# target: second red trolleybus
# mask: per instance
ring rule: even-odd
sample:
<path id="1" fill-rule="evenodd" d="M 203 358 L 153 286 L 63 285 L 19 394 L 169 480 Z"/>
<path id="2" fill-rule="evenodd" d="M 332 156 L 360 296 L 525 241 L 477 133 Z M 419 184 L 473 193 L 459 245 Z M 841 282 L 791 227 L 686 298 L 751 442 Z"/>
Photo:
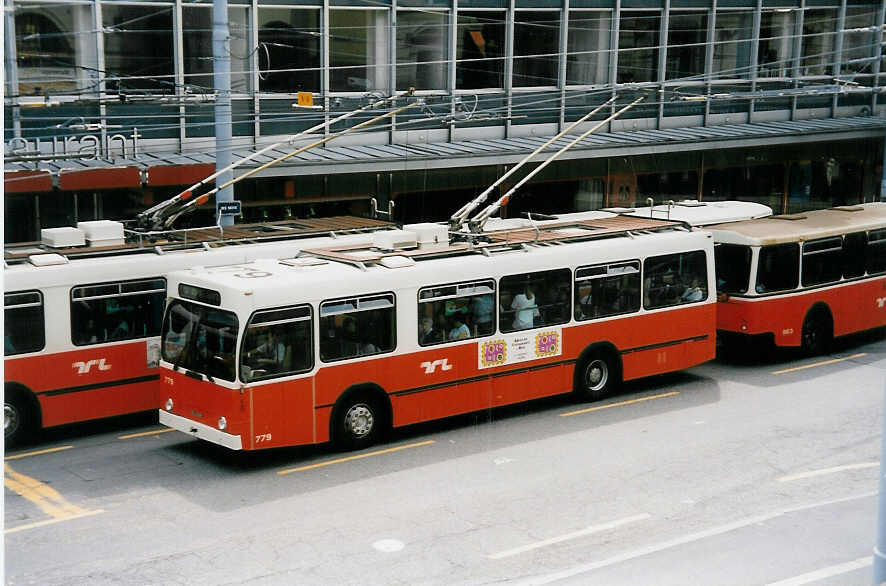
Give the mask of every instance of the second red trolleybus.
<path id="1" fill-rule="evenodd" d="M 800 347 L 812 354 L 826 351 L 832 338 L 886 325 L 886 202 L 855 205 L 731 223 L 711 228 L 716 244 L 716 260 L 721 301 L 718 305 L 718 332 L 724 337 L 764 336 L 772 339 L 777 346 Z"/>
<path id="2" fill-rule="evenodd" d="M 160 422 L 191 435 L 233 449 L 247 450 L 332 441 L 347 449 L 371 445 L 388 428 L 569 392 L 590 400 L 608 396 L 623 381 L 686 368 L 714 358 L 716 309 L 712 237 L 680 222 L 617 216 L 485 232 L 474 240 L 450 242 L 444 226 L 427 224 L 379 234 L 361 245 L 307 250 L 295 258 L 170 273 L 161 342 L 163 405 Z"/>

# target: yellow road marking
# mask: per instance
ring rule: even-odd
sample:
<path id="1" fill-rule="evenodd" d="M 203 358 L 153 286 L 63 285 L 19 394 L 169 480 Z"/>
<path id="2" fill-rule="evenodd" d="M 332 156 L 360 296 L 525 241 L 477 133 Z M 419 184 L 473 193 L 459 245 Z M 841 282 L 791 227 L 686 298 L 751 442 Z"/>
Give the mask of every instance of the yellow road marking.
<path id="1" fill-rule="evenodd" d="M 357 455 L 342 458 L 296 468 L 283 470 L 277 472 L 278 475 L 284 475 L 323 467 L 346 462 L 399 451 L 429 445 L 435 443 L 434 439 L 422 442 L 414 443 Z"/>
<path id="2" fill-rule="evenodd" d="M 678 395 L 680 393 L 675 391 L 662 394 L 638 398 L 595 407 L 588 408 L 560 414 L 561 417 L 565 417 L 587 413 L 636 403 Z"/>
<path id="3" fill-rule="evenodd" d="M 868 353 L 857 353 L 850 356 L 842 358 L 833 359 L 811 364 L 785 369 L 772 372 L 773 375 L 780 375 L 812 368 L 828 365 L 866 356 Z"/>
<path id="4" fill-rule="evenodd" d="M 73 445 L 65 445 L 67 446 L 62 446 L 35 451 L 23 453 L 5 457 L 5 461 L 19 459 L 32 456 L 40 455 L 62 451 L 70 449 L 74 447 Z"/>
<path id="5" fill-rule="evenodd" d="M 145 432 L 136 433 L 127 435 L 119 436 L 118 439 L 123 440 L 136 438 L 157 435 L 170 432 L 175 430 L 172 428 L 164 428 L 162 429 Z"/>
<path id="6" fill-rule="evenodd" d="M 35 504 L 47 514 L 57 519 L 61 519 L 83 515 L 87 510 L 72 504 L 54 489 L 35 479 L 14 471 L 9 464 L 5 464 L 5 473 L 4 482 L 6 487 Z"/>
<path id="7" fill-rule="evenodd" d="M 62 518 L 54 518 L 18 526 L 4 530 L 4 534 L 8 534 L 45 526 L 62 522 L 72 520 L 103 513 L 105 510 L 91 510 L 80 514 Z"/>

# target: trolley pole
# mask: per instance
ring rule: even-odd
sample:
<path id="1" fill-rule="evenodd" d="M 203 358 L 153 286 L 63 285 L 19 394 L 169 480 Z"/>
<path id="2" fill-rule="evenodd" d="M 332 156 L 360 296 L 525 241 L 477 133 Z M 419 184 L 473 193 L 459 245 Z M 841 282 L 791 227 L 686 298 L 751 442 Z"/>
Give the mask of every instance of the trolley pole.
<path id="1" fill-rule="evenodd" d="M 874 548 L 873 569 L 873 584 L 877 586 L 886 582 L 886 384 L 884 384 L 884 421 L 881 442 L 881 450 L 877 530 L 877 541 Z"/>
<path id="2" fill-rule="evenodd" d="M 213 0 L 212 16 L 213 20 L 212 39 L 213 61 L 213 83 L 216 95 L 214 112 L 216 141 L 216 169 L 221 170 L 230 166 L 232 159 L 232 120 L 229 41 L 228 6 L 227 0 Z M 233 187 L 229 187 L 217 192 L 216 201 L 233 201 Z M 234 216 L 224 215 L 217 218 L 218 225 L 234 225 Z M 229 182 L 233 175 L 231 171 L 220 174 L 217 180 L 220 184 Z"/>

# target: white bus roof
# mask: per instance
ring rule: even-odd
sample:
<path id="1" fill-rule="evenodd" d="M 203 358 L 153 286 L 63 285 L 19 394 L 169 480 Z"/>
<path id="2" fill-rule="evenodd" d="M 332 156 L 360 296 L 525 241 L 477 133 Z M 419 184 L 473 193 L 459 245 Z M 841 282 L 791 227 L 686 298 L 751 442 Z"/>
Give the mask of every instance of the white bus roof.
<path id="1" fill-rule="evenodd" d="M 728 200 L 707 202 L 694 200 L 681 200 L 673 203 L 631 208 L 604 208 L 604 211 L 611 211 L 640 217 L 677 220 L 686 222 L 693 226 L 699 227 L 771 216 L 773 212 L 769 206 L 753 202 Z"/>
<path id="2" fill-rule="evenodd" d="M 594 238 L 581 237 L 574 234 L 559 238 L 541 233 L 536 240 L 532 229 L 498 232 L 493 241 L 482 245 L 459 243 L 435 249 L 407 251 L 380 251 L 367 240 L 363 245 L 306 251 L 298 258 L 276 260 L 263 259 L 241 266 L 202 268 L 174 272 L 169 275 L 170 295 L 177 296 L 177 284 L 182 283 L 219 291 L 225 309 L 242 311 L 397 290 L 528 272 L 645 258 L 649 256 L 703 249 L 712 242 L 708 232 L 688 229 L 677 223 L 635 218 L 616 217 L 594 221 L 598 225 L 603 224 L 635 226 L 629 230 L 612 231 Z M 552 230 L 563 234 L 579 229 L 572 223 Z M 415 303 L 418 298 L 410 296 L 398 302 Z"/>
<path id="3" fill-rule="evenodd" d="M 137 247 L 114 247 L 113 251 L 90 251 L 83 249 L 64 255 L 43 249 L 35 249 L 28 254 L 20 253 L 14 262 L 6 262 L 3 274 L 5 292 L 60 286 L 127 280 L 162 276 L 172 271 L 197 266 L 216 266 L 247 262 L 260 258 L 279 258 L 295 255 L 305 247 L 327 246 L 363 241 L 368 237 L 366 232 L 369 228 L 344 232 L 324 231 L 298 236 L 291 235 L 285 229 L 281 238 L 259 238 L 260 233 L 275 235 L 274 224 L 254 226 L 256 236 L 247 239 L 248 232 L 226 228 L 227 237 L 222 240 L 197 241 L 196 245 L 178 245 L 174 242 Z M 379 226 L 376 230 L 391 229 L 393 224 L 371 220 Z"/>
<path id="4" fill-rule="evenodd" d="M 886 203 L 875 202 L 857 205 L 838 207 L 734 223 L 709 229 L 714 234 L 715 242 L 759 246 L 804 241 L 855 232 L 886 227 Z"/>

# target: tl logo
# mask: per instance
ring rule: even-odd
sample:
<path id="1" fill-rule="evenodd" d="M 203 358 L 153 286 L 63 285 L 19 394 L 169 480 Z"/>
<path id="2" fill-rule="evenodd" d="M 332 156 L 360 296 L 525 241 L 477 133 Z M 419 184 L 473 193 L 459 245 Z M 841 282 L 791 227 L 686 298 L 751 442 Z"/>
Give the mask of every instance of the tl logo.
<path id="1" fill-rule="evenodd" d="M 454 367 L 448 363 L 448 358 L 434 360 L 433 362 L 429 361 L 424 362 L 419 365 L 424 368 L 425 374 L 433 374 L 438 366 L 440 366 L 442 371 L 446 371 L 450 370 Z"/>
<path id="2" fill-rule="evenodd" d="M 72 368 L 77 368 L 77 375 L 88 374 L 93 366 L 97 366 L 99 371 L 105 371 L 109 370 L 113 367 L 109 364 L 105 364 L 105 357 L 100 359 L 93 359 L 86 362 L 80 361 L 72 363 Z"/>
<path id="3" fill-rule="evenodd" d="M 878 308 L 884 308 L 885 305 L 886 307 L 886 297 L 881 297 L 876 299 L 877 304 Z"/>

